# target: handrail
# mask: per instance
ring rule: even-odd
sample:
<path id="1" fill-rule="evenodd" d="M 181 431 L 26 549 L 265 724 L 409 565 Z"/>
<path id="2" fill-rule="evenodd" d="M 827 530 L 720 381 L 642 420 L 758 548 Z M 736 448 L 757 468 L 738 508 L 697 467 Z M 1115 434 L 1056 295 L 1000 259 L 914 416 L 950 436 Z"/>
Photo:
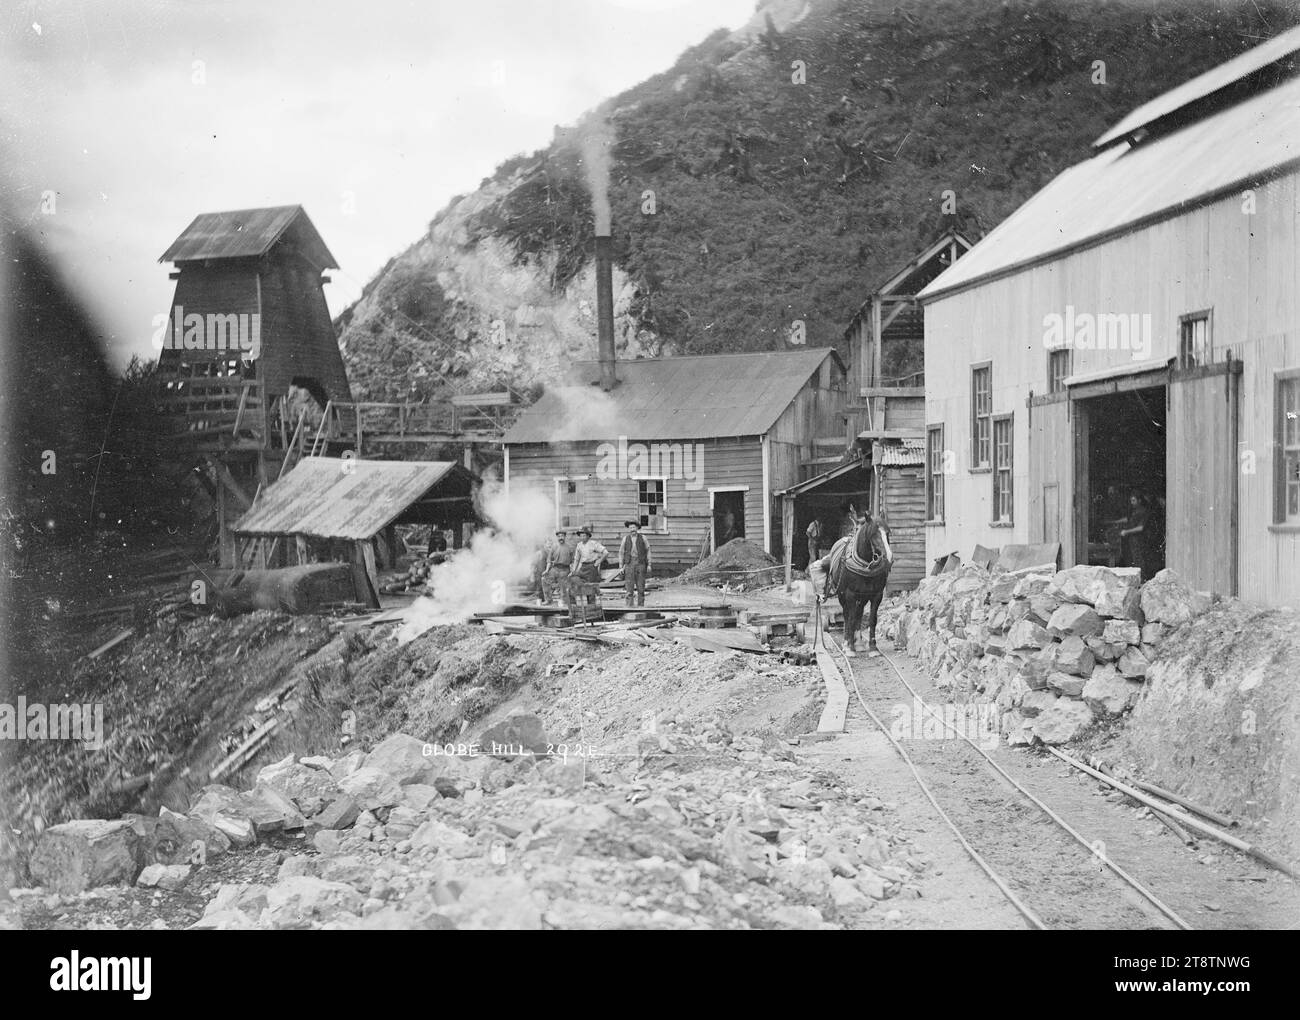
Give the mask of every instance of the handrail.
<path id="1" fill-rule="evenodd" d="M 299 439 L 302 432 L 305 419 L 306 409 L 300 410 L 300 415 L 292 437 L 286 447 L 285 457 L 280 470 L 277 476 L 277 480 L 283 476 L 293 455 L 293 449 L 295 444 Z"/>

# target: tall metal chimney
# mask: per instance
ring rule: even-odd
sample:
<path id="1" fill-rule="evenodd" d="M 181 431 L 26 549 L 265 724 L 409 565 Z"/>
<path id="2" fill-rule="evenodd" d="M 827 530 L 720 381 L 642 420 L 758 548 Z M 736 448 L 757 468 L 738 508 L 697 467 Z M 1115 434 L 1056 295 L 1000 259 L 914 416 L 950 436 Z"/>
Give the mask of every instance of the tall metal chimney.
<path id="1" fill-rule="evenodd" d="M 595 239 L 595 256 L 598 335 L 598 355 L 600 370 L 600 385 L 603 390 L 610 391 L 616 386 L 614 325 L 613 316 L 611 235 L 596 234 Z"/>

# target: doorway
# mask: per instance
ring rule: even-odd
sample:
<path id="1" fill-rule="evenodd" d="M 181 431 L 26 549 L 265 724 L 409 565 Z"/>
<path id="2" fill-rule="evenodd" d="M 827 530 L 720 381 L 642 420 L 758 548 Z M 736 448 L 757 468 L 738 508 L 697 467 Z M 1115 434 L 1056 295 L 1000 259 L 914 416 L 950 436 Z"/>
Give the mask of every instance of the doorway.
<path id="1" fill-rule="evenodd" d="M 745 515 L 744 506 L 745 490 L 715 490 L 711 493 L 713 501 L 713 511 L 712 524 L 714 540 L 713 546 L 715 550 L 733 539 L 745 537 Z"/>
<path id="2" fill-rule="evenodd" d="M 1078 562 L 1116 567 L 1140 566 L 1144 582 L 1165 566 L 1166 472 L 1166 386 L 1154 386 L 1121 391 L 1078 401 L 1081 453 L 1085 453 L 1086 470 L 1080 473 L 1076 507 L 1079 512 L 1083 543 Z M 1126 536 L 1122 533 L 1139 526 L 1141 531 Z"/>

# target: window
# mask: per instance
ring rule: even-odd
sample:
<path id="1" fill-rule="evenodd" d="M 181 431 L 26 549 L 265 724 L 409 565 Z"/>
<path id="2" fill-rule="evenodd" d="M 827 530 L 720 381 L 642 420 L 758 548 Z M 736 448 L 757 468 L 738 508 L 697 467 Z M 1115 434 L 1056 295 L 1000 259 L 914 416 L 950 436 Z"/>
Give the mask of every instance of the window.
<path id="1" fill-rule="evenodd" d="M 662 533 L 667 531 L 666 502 L 666 479 L 645 479 L 637 481 L 638 491 L 638 518 L 642 528 Z"/>
<path id="2" fill-rule="evenodd" d="M 1294 370 L 1278 376 L 1275 384 L 1276 444 L 1276 465 L 1275 524 L 1300 525 L 1300 370 Z"/>
<path id="3" fill-rule="evenodd" d="M 971 457 L 972 469 L 986 469 L 990 466 L 991 452 L 991 420 L 992 412 L 991 379 L 991 364 L 986 363 L 982 365 L 972 367 L 971 388 L 972 428 L 971 432 L 972 442 Z"/>
<path id="4" fill-rule="evenodd" d="M 944 517 L 944 445 L 942 424 L 927 427 L 926 440 L 926 479 L 927 521 L 942 521 Z"/>
<path id="5" fill-rule="evenodd" d="M 1183 369 L 1209 364 L 1211 360 L 1210 337 L 1210 313 L 1206 311 L 1185 315 L 1180 318 L 1180 336 L 1178 358 L 1178 367 Z"/>
<path id="6" fill-rule="evenodd" d="M 556 479 L 556 528 L 577 528 L 585 525 L 585 478 L 564 479 Z"/>
<path id="7" fill-rule="evenodd" d="M 1013 419 L 1010 414 L 992 419 L 993 519 L 995 523 L 1011 524 L 1013 520 Z"/>
<path id="8" fill-rule="evenodd" d="M 1049 351 L 1048 359 L 1048 393 L 1060 393 L 1065 392 L 1064 380 L 1071 374 L 1072 367 L 1071 350 L 1066 348 Z"/>

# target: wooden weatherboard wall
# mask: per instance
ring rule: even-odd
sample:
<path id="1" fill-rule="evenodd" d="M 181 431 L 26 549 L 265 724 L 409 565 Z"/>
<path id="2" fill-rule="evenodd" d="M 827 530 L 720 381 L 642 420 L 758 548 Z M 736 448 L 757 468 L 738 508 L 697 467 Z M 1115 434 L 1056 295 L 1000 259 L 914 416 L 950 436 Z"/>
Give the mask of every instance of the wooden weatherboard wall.
<path id="1" fill-rule="evenodd" d="M 894 564 L 889 577 L 889 591 L 911 590 L 928 573 L 925 544 L 925 492 L 922 466 L 910 467 L 898 466 L 883 468 L 880 473 L 880 507 L 888 524 L 891 548 L 894 555 Z"/>
<path id="2" fill-rule="evenodd" d="M 1241 195 L 1234 193 L 1087 248 L 929 300 L 926 307 L 926 422 L 943 425 L 956 470 L 946 478 L 945 522 L 927 527 L 927 556 L 956 551 L 968 558 L 977 543 L 992 547 L 1044 538 L 1050 522 L 1060 522 L 1063 562 L 1077 562 L 1072 506 L 1081 469 L 1075 451 L 1077 402 L 1030 406 L 1029 396 L 1048 392 L 1044 318 L 1072 306 L 1079 312 L 1151 315 L 1149 350 L 1074 350 L 1074 375 L 1159 367 L 1177 356 L 1181 315 L 1210 310 L 1212 359 L 1242 362 L 1235 426 L 1222 405 L 1224 377 L 1175 396 L 1178 420 L 1214 420 L 1236 430 L 1235 445 L 1217 429 L 1168 429 L 1167 467 L 1171 486 L 1195 464 L 1200 487 L 1189 501 L 1176 497 L 1187 516 L 1168 522 L 1168 565 L 1215 588 L 1234 586 L 1205 565 L 1234 562 L 1239 595 L 1268 604 L 1295 604 L 1300 597 L 1300 529 L 1275 523 L 1276 375 L 1300 367 L 1300 237 L 1297 230 L 1299 175 L 1294 168 L 1254 188 L 1254 213 L 1244 214 Z M 971 363 L 991 361 L 993 414 L 1013 413 L 1014 525 L 1009 528 L 991 527 L 991 477 L 969 467 Z M 1227 548 L 1220 516 L 1193 512 L 1197 501 L 1219 507 L 1235 502 L 1236 540 Z"/>
<path id="3" fill-rule="evenodd" d="M 666 477 L 665 530 L 647 529 L 655 569 L 693 567 L 711 528 L 710 489 L 743 489 L 745 538 L 762 547 L 764 510 L 762 448 L 760 436 L 697 440 L 696 479 Z M 508 484 L 511 499 L 525 489 L 542 493 L 553 508 L 562 497 L 556 483 L 561 479 L 582 479 L 584 494 L 583 520 L 592 526 L 595 537 L 615 553 L 627 519 L 636 514 L 638 489 L 636 478 L 598 478 L 597 473 L 601 458 L 595 441 L 546 444 L 511 444 L 508 449 Z M 655 440 L 628 440 L 649 445 Z"/>

